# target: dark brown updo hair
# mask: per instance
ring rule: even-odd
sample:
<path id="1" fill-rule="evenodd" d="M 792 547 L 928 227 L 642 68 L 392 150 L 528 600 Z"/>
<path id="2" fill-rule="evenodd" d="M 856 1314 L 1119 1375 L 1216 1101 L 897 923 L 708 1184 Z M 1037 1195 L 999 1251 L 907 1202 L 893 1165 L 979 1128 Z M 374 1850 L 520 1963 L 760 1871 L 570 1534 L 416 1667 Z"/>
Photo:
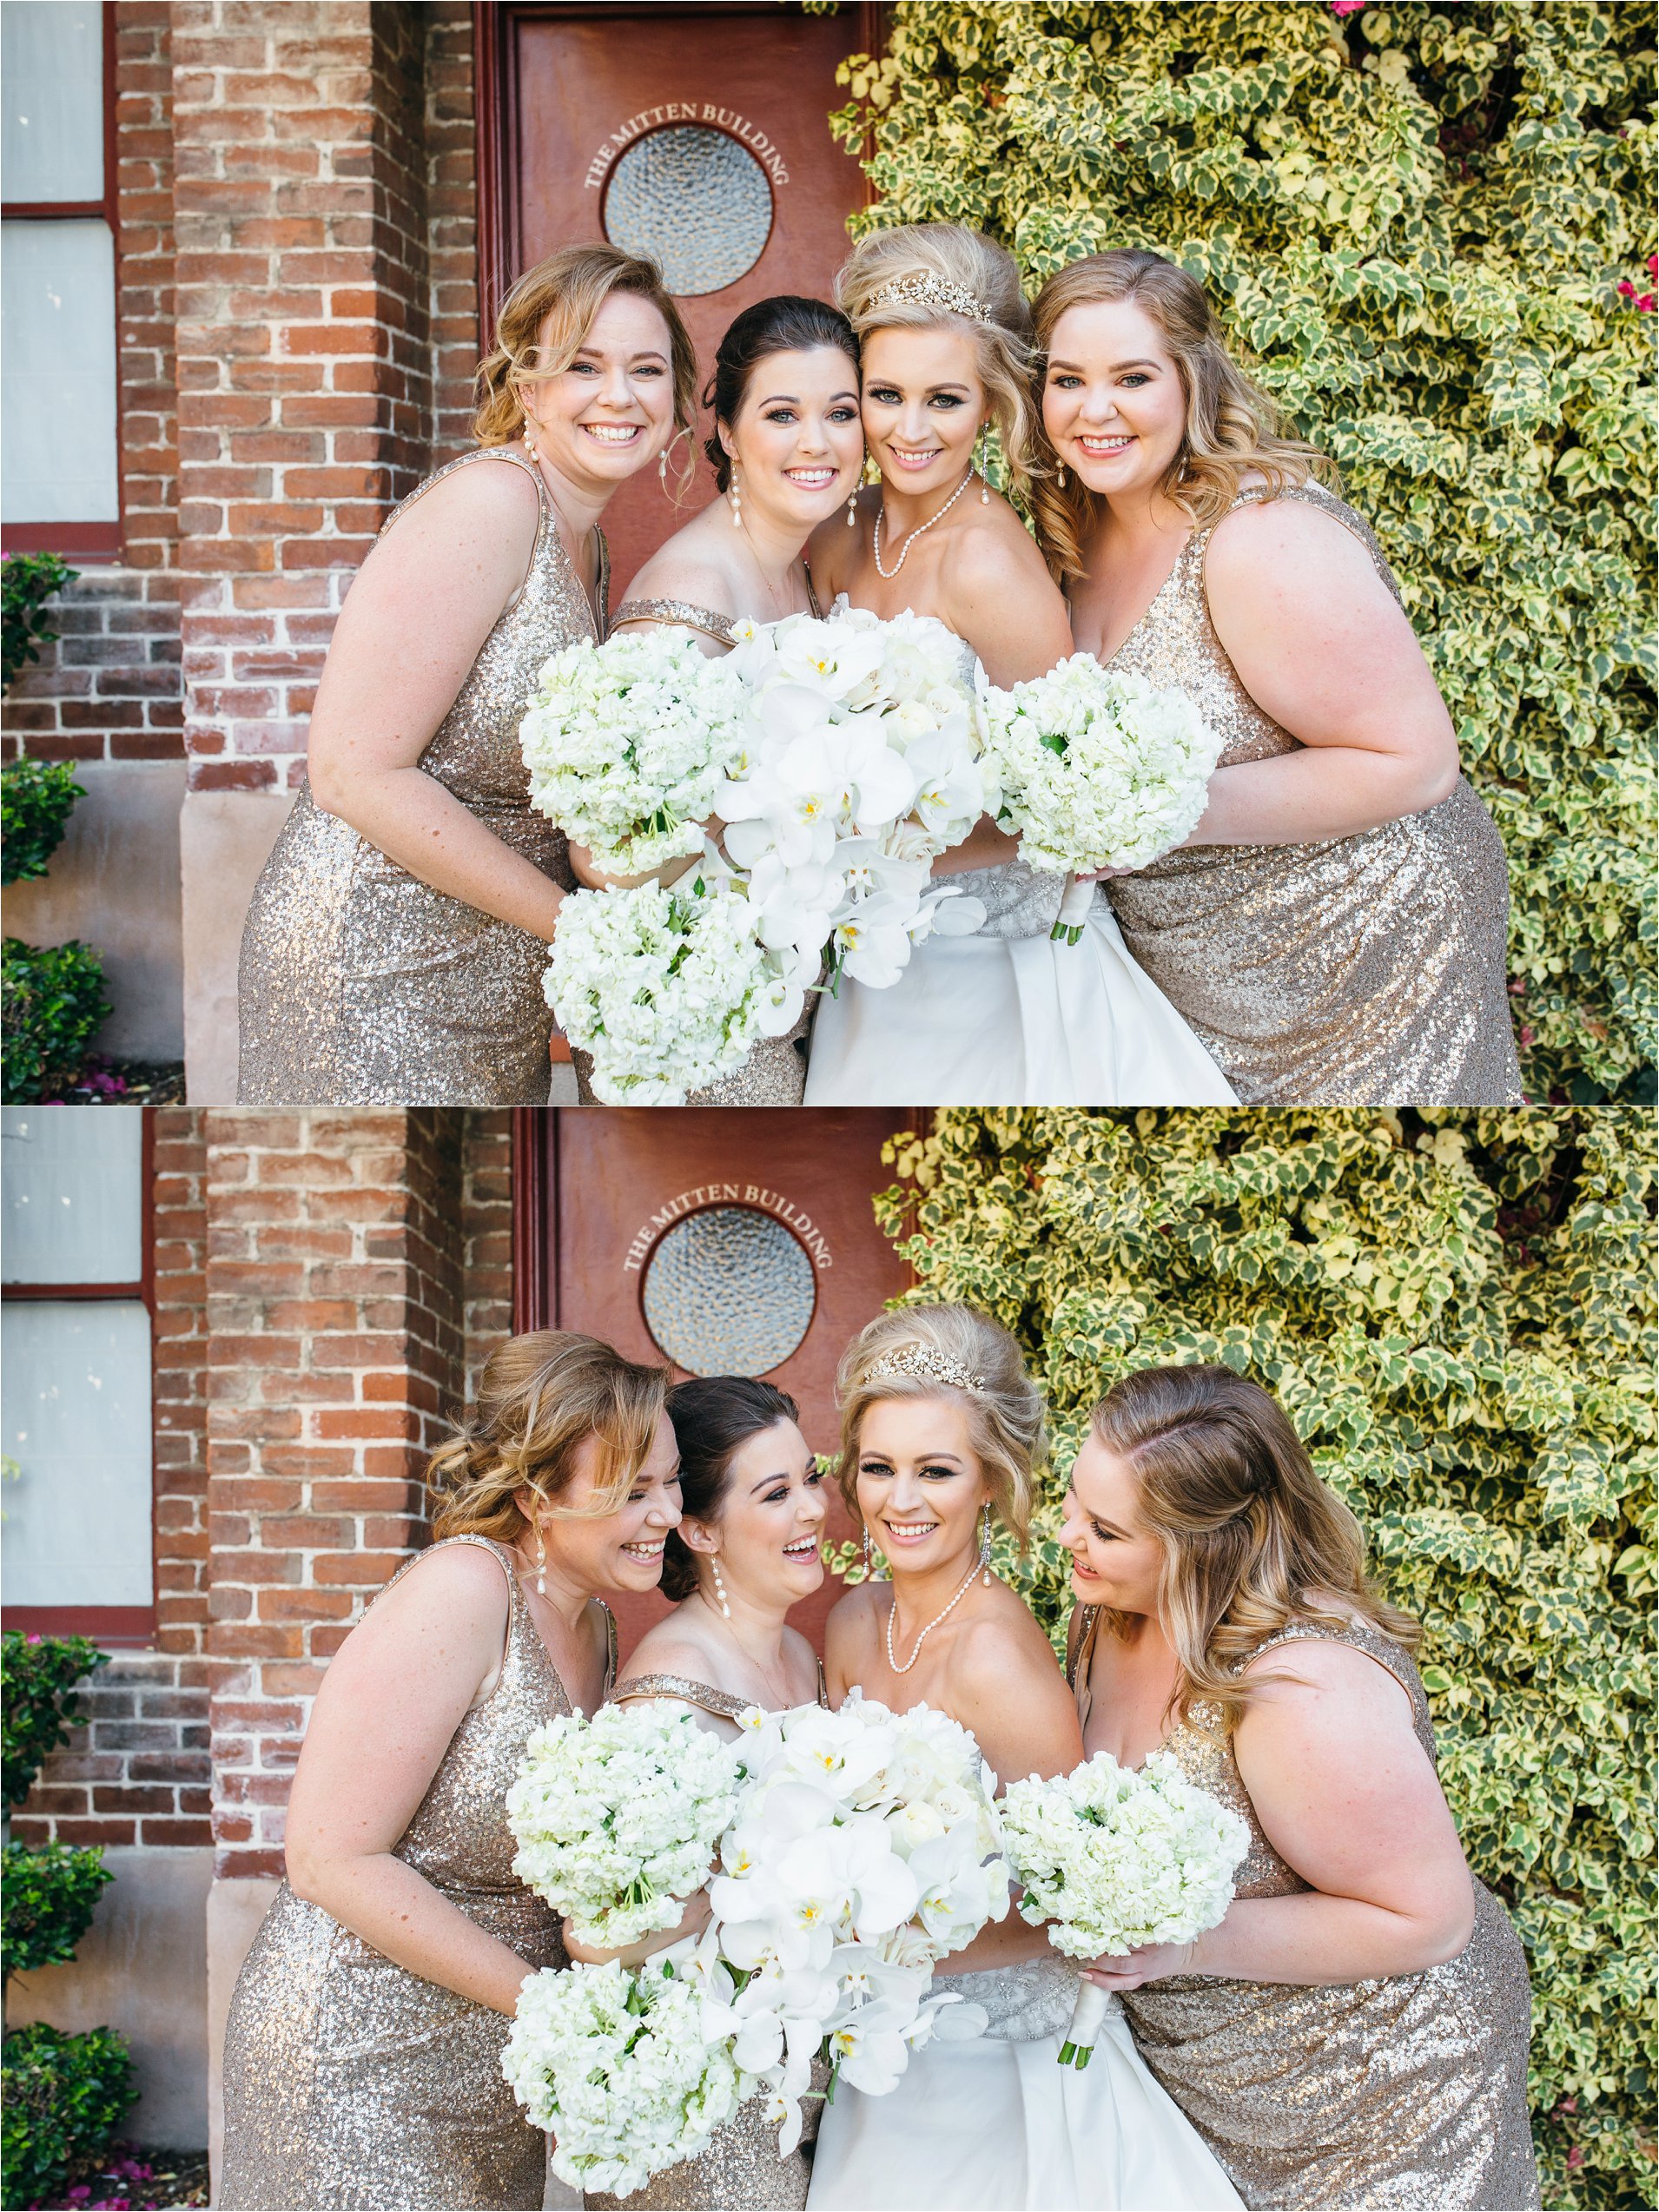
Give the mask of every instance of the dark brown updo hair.
<path id="1" fill-rule="evenodd" d="M 763 360 L 781 353 L 832 347 L 845 353 L 857 372 L 858 344 L 848 317 L 825 301 L 797 295 L 777 295 L 755 303 L 737 315 L 722 338 L 716 355 L 715 372 L 704 394 L 704 405 L 712 410 L 717 423 L 730 426 L 742 406 L 756 370 Z M 705 440 L 704 450 L 714 469 L 717 490 L 724 494 L 730 485 L 730 465 L 717 432 Z"/>
<path id="2" fill-rule="evenodd" d="M 727 1484 L 731 1458 L 745 1442 L 784 1421 L 798 1420 L 798 1406 L 790 1396 L 768 1382 L 749 1377 L 719 1377 L 691 1379 L 671 1390 L 665 1405 L 680 1450 L 681 1505 L 683 1513 L 705 1522 L 717 1518 Z M 660 1587 L 665 1595 L 677 1601 L 693 1595 L 697 1588 L 697 1555 L 674 1529 L 667 1535 Z"/>

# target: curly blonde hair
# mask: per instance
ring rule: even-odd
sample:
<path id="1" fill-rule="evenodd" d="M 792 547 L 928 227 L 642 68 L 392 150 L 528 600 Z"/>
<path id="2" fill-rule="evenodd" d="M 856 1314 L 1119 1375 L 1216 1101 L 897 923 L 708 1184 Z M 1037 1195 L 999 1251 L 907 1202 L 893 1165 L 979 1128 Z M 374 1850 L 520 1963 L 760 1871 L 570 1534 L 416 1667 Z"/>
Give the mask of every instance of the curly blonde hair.
<path id="1" fill-rule="evenodd" d="M 435 1538 L 476 1533 L 508 1545 L 517 1542 L 529 1526 L 516 1494 L 527 1488 L 554 1515 L 597 1518 L 618 1509 L 651 1451 L 666 1408 L 668 1370 L 629 1361 L 601 1340 L 572 1332 L 546 1331 L 511 1337 L 491 1356 L 480 1379 L 474 1413 L 431 1457 L 427 1482 L 439 1498 L 433 1525 Z M 578 1509 L 558 1502 L 575 1476 L 578 1449 L 592 1436 L 599 1445 L 594 1498 Z"/>
<path id="2" fill-rule="evenodd" d="M 995 1508 L 1023 1550 L 1028 1548 L 1035 1486 L 1048 1453 L 1044 1403 L 1012 1335 L 988 1315 L 966 1304 L 911 1305 L 882 1314 L 867 1325 L 848 1349 L 838 1369 L 836 1388 L 841 1423 L 841 1452 L 836 1479 L 854 1521 L 863 1521 L 856 1496 L 860 1430 L 871 1406 L 886 1399 L 946 1396 L 962 1403 L 968 1416 L 970 1438 Z M 976 1378 L 975 1388 L 962 1388 L 942 1378 L 935 1370 L 942 1365 Z M 871 1370 L 897 1362 L 901 1371 L 876 1374 Z M 908 1358 L 914 1371 L 902 1371 Z"/>
<path id="3" fill-rule="evenodd" d="M 1235 1726 L 1254 1689 L 1235 1671 L 1265 1640 L 1296 1619 L 1345 1624 L 1355 1614 L 1410 1649 L 1421 1640 L 1419 1624 L 1373 1592 L 1365 1572 L 1364 1533 L 1354 1514 L 1320 1478 L 1285 1412 L 1266 1390 L 1222 1365 L 1147 1368 L 1120 1378 L 1092 1411 L 1091 1424 L 1101 1444 L 1132 1467 L 1139 1487 L 1138 1518 L 1163 1549 L 1158 1614 L 1180 1664 L 1174 1711 L 1183 1720 L 1200 1700 L 1216 1707 L 1223 1730 Z M 1124 1617 L 1102 1607 L 1101 1626 L 1120 1634 Z M 1312 1592 L 1338 1599 L 1340 1611 L 1322 1608 Z"/>
<path id="4" fill-rule="evenodd" d="M 1040 393 L 1056 325 L 1069 307 L 1129 299 L 1152 318 L 1173 359 L 1185 395 L 1186 426 L 1182 444 L 1159 489 L 1201 528 L 1214 523 L 1230 508 L 1247 473 L 1263 477 L 1273 494 L 1316 477 L 1337 488 L 1334 467 L 1318 449 L 1294 434 L 1276 403 L 1239 370 L 1231 358 L 1204 288 L 1180 265 L 1147 250 L 1118 249 L 1081 258 L 1048 281 L 1034 301 L 1036 384 Z M 1058 480 L 1060 464 L 1043 427 L 1039 403 L 1032 470 L 1031 508 L 1039 543 L 1057 584 L 1085 574 L 1085 547 L 1100 525 L 1105 502 L 1069 472 L 1063 488 Z"/>
<path id="5" fill-rule="evenodd" d="M 669 332 L 676 432 L 690 434 L 697 416 L 697 364 L 691 340 L 656 263 L 605 243 L 564 247 L 519 276 L 507 294 L 496 318 L 493 346 L 475 373 L 478 403 L 473 431 L 481 446 L 499 446 L 519 435 L 525 419 L 521 387 L 564 371 L 583 343 L 604 300 L 613 293 L 632 294 L 648 300 L 662 314 Z"/>
<path id="6" fill-rule="evenodd" d="M 925 328 L 948 323 L 975 339 L 977 374 L 986 391 L 1008 466 L 1016 487 L 1026 483 L 1037 425 L 1031 389 L 1032 314 L 1021 288 L 1018 266 L 1006 249 L 982 233 L 955 223 L 919 223 L 874 232 L 859 241 L 836 278 L 836 296 L 860 341 L 882 328 Z M 969 295 L 990 318 L 985 323 L 927 296 L 877 299 L 891 285 L 926 286 L 928 282 Z"/>

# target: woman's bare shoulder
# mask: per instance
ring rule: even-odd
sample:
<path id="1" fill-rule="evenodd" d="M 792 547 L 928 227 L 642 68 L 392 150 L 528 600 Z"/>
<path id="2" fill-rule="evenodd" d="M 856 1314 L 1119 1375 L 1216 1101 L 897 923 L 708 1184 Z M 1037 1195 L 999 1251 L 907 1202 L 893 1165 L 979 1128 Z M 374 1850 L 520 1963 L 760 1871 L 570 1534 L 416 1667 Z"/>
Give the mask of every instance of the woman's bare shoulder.
<path id="1" fill-rule="evenodd" d="M 1213 528 L 1205 555 L 1206 578 L 1211 586 L 1272 581 L 1275 576 L 1292 580 L 1305 575 L 1316 580 L 1332 568 L 1378 580 L 1366 548 L 1337 515 L 1305 499 L 1275 497 L 1250 501 L 1229 510 Z"/>
<path id="2" fill-rule="evenodd" d="M 357 1626 L 373 1641 L 425 1635 L 439 1626 L 466 1635 L 482 1628 L 495 1632 L 505 1626 L 510 1598 L 507 1574 L 502 1561 L 479 1544 L 445 1542 L 433 1546 L 372 1603 Z"/>
<path id="3" fill-rule="evenodd" d="M 847 1642 L 876 1633 L 882 1608 L 876 1584 L 868 1581 L 847 1589 L 829 1613 L 826 1623 L 826 1636 L 832 1634 L 840 1641 Z"/>

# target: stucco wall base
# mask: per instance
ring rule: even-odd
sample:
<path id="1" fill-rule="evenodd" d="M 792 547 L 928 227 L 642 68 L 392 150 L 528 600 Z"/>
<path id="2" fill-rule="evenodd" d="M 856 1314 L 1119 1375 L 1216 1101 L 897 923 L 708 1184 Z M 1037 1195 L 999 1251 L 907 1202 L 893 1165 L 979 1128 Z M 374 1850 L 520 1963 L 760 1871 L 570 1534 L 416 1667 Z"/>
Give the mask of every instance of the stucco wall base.
<path id="1" fill-rule="evenodd" d="M 208 2117 L 208 1990 L 206 1904 L 212 1877 L 212 1848 L 145 1846 L 108 1846 L 104 1861 L 116 1878 L 102 1892 L 94 1922 L 71 1964 L 15 1977 L 8 1992 L 7 2026 L 42 2020 L 74 2033 L 106 2024 L 122 2035 L 135 2060 L 140 2095 L 122 2129 L 134 2141 L 161 2148 L 200 2150 L 207 2137 Z"/>

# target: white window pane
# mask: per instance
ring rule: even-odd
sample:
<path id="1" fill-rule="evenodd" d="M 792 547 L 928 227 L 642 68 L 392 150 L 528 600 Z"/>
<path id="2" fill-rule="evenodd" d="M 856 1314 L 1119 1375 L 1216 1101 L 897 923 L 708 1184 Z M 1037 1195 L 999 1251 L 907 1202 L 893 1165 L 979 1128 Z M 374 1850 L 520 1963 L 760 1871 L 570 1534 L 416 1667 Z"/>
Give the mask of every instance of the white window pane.
<path id="1" fill-rule="evenodd" d="M 3 1273 L 7 1282 L 30 1284 L 137 1283 L 142 1275 L 142 1107 L 50 1107 L 0 1109 L 0 1166 L 3 1178 Z"/>
<path id="2" fill-rule="evenodd" d="M 99 0 L 4 0 L 0 8 L 0 109 L 3 117 L 0 162 L 6 201 L 87 201 L 102 199 L 104 133 L 102 29 Z"/>
<path id="3" fill-rule="evenodd" d="M 148 1312 L 139 1302 L 17 1301 L 3 1307 L 3 1449 L 21 1471 L 4 1489 L 3 1601 L 17 1606 L 146 1606 L 152 1601 L 151 1534 L 150 1335 Z"/>
<path id="4" fill-rule="evenodd" d="M 0 320 L 4 329 L 0 366 L 3 519 L 18 524 L 118 519 L 114 240 L 102 220 L 6 221 L 0 242 Z"/>

